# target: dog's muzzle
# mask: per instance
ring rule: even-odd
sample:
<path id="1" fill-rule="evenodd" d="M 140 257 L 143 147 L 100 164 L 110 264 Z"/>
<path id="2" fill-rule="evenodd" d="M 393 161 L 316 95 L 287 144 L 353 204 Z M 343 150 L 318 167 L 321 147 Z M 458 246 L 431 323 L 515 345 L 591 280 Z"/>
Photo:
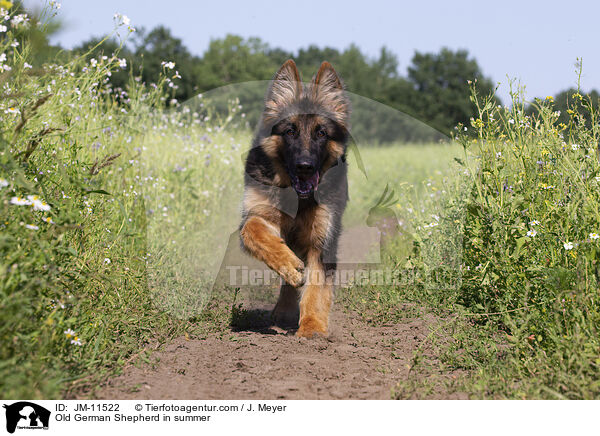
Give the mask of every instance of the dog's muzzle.
<path id="1" fill-rule="evenodd" d="M 295 190 L 298 194 L 300 198 L 308 198 L 310 194 L 317 190 L 320 177 L 318 169 L 312 162 L 306 161 L 301 161 L 296 164 L 294 170 L 289 172 L 290 174 L 292 185 Z"/>

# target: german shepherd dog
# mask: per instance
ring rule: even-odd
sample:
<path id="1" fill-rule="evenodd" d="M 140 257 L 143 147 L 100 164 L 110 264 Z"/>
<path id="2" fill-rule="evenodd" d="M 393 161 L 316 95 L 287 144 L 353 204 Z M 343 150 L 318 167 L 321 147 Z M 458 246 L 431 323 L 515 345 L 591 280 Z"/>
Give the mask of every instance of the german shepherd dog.
<path id="1" fill-rule="evenodd" d="M 333 294 L 332 276 L 335 271 L 338 240 L 341 230 L 341 221 L 348 197 L 346 151 L 349 134 L 350 105 L 341 80 L 329 62 L 323 62 L 310 84 L 303 84 L 296 66 L 292 60 L 287 60 L 275 75 L 266 94 L 264 112 L 245 165 L 245 186 L 240 234 L 242 248 L 279 274 L 284 281 L 273 314 L 276 324 L 297 327 L 296 335 L 302 337 L 327 334 L 329 317 Z"/>

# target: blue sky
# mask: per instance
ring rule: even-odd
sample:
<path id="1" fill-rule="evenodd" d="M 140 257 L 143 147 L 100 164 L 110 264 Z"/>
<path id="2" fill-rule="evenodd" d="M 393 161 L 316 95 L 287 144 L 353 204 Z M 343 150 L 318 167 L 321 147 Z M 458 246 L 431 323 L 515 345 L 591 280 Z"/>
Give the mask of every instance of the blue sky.
<path id="1" fill-rule="evenodd" d="M 113 14 L 117 12 L 127 15 L 134 26 L 150 28 L 159 24 L 167 25 L 194 54 L 203 54 L 210 40 L 232 33 L 245 37 L 258 36 L 273 46 L 294 50 L 314 44 L 342 49 L 354 42 L 368 55 L 376 56 L 383 45 L 398 56 L 401 74 L 405 72 L 415 51 L 434 52 L 444 46 L 454 49 L 465 48 L 477 60 L 485 75 L 502 84 L 499 93 L 505 103 L 508 95 L 507 76 L 526 84 L 527 97 L 552 95 L 577 83 L 574 65 L 577 57 L 583 58 L 582 86 L 584 90 L 600 89 L 600 51 L 597 47 L 600 36 L 600 27 L 597 22 L 600 11 L 600 3 L 589 1 L 522 1 L 481 2 L 457 0 L 447 1 L 388 1 L 370 0 L 366 2 L 338 1 L 327 2 L 323 1 L 281 2 L 254 0 L 235 2 L 224 0 L 204 2 L 197 1 L 115 0 L 90 1 L 84 0 L 59 0 L 62 5 L 59 15 L 65 23 L 65 29 L 53 39 L 68 49 L 90 37 L 109 33 L 113 27 Z M 44 4 L 42 0 L 25 0 L 27 6 Z"/>

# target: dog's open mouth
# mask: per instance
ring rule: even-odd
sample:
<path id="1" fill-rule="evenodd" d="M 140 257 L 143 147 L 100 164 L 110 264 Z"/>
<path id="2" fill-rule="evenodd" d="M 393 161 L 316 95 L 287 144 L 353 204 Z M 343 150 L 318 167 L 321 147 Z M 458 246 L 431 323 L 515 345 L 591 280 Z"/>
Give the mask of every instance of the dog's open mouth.
<path id="1" fill-rule="evenodd" d="M 301 179 L 294 175 L 291 176 L 292 181 L 292 185 L 295 190 L 301 199 L 305 199 L 309 197 L 313 192 L 317 190 L 318 185 L 320 176 L 318 170 L 310 177 L 305 179 Z"/>

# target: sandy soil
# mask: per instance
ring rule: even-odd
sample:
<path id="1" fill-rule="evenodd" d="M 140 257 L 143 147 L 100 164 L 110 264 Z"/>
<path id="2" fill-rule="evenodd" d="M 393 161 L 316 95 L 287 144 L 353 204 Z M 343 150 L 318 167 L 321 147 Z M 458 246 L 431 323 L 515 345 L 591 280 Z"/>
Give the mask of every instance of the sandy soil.
<path id="1" fill-rule="evenodd" d="M 425 339 L 436 320 L 432 315 L 400 324 L 378 327 L 368 325 L 355 315 L 344 311 L 338 305 L 332 313 L 329 338 L 299 339 L 293 335 L 294 331 L 283 330 L 266 322 L 268 310 L 254 309 L 252 317 L 245 325 L 220 334 L 213 334 L 203 339 L 178 339 L 152 355 L 156 363 L 128 366 L 122 374 L 95 390 L 77 396 L 82 398 L 117 399 L 390 399 L 392 390 L 398 382 L 411 383 L 425 381 L 429 387 L 426 394 L 412 390 L 398 395 L 402 398 L 438 398 L 459 399 L 466 398 L 465 394 L 447 391 L 448 382 L 463 374 L 456 372 L 442 373 L 420 369 L 411 369 L 414 353 L 420 345 L 423 357 L 432 363 L 436 362 L 434 351 Z"/>

